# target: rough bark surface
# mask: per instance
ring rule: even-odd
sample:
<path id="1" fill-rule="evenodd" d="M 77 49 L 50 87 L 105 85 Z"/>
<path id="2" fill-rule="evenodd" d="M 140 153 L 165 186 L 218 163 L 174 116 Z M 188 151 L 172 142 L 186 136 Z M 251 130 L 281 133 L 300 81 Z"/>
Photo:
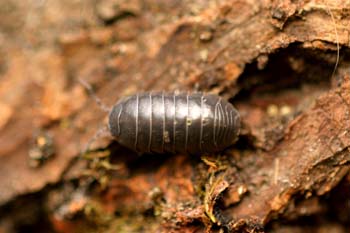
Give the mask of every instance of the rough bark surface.
<path id="1" fill-rule="evenodd" d="M 0 232 L 349 232 L 350 225 L 350 2 L 333 0 L 235 0 L 191 1 L 121 0 L 35 1 L 4 0 L 0 4 Z M 202 91 L 219 94 L 234 104 L 242 116 L 242 129 L 238 142 L 219 154 L 194 157 L 180 154 L 138 155 L 122 147 L 109 138 L 100 138 L 91 145 L 92 152 L 81 156 L 84 146 L 99 128 L 106 124 L 107 117 L 80 83 L 79 78 L 92 85 L 94 93 L 110 107 L 124 96 L 143 91 Z"/>

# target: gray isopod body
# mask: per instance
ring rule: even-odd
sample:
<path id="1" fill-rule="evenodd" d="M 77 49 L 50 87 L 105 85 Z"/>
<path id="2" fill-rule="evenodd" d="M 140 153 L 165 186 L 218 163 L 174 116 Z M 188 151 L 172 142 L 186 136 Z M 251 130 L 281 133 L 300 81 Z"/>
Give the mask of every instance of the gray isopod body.
<path id="1" fill-rule="evenodd" d="M 173 153 L 177 152 L 193 154 L 215 152 L 222 150 L 230 145 L 236 140 L 239 133 L 240 125 L 240 117 L 238 112 L 230 103 L 218 96 L 210 94 L 200 93 L 187 94 L 183 93 L 177 94 L 176 93 L 142 93 L 127 97 L 123 99 L 113 106 L 109 116 L 109 128 L 110 132 L 117 140 L 121 144 L 138 152 L 153 152 L 158 153 L 169 152 Z"/>

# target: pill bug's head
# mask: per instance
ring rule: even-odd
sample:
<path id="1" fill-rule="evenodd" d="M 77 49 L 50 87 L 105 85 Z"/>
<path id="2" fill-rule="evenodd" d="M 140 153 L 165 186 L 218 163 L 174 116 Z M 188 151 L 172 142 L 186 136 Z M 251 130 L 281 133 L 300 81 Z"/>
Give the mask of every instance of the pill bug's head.
<path id="1" fill-rule="evenodd" d="M 109 115 L 109 120 L 108 124 L 109 130 L 112 136 L 116 138 L 118 138 L 120 135 L 120 115 L 123 109 L 123 104 L 121 103 L 114 105 Z"/>

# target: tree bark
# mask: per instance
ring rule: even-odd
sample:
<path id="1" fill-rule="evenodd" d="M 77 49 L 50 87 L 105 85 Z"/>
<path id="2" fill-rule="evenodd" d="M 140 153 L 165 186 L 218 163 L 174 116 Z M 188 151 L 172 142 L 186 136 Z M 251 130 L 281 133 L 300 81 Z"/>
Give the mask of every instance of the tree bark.
<path id="1" fill-rule="evenodd" d="M 0 107 L 0 232 L 15 232 L 19 229 L 38 232 L 85 232 L 89 231 L 110 232 L 293 232 L 318 231 L 347 232 L 350 224 L 350 187 L 350 60 L 349 51 L 350 2 L 333 0 L 315 1 L 266 0 L 172 1 L 139 0 L 125 1 L 110 0 L 94 1 L 26 1 L 8 0 L 0 3 Z M 178 154 L 138 155 L 119 145 L 110 138 L 100 138 L 93 143 L 90 154 L 81 155 L 84 146 L 106 122 L 108 117 L 80 83 L 79 78 L 93 86 L 93 92 L 109 107 L 125 96 L 144 91 L 200 91 L 218 94 L 232 102 L 240 112 L 242 125 L 239 141 L 226 150 L 216 155 L 193 156 Z"/>

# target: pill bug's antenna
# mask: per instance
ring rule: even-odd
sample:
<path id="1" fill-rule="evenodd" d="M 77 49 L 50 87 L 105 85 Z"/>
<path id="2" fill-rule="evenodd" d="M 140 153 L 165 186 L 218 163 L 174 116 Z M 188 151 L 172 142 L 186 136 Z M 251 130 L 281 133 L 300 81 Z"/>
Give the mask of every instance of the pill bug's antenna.
<path id="1" fill-rule="evenodd" d="M 94 100 L 99 107 L 104 111 L 109 113 L 111 108 L 107 107 L 102 101 L 99 97 L 97 97 L 93 90 L 92 86 L 85 81 L 85 80 L 78 78 L 78 80 L 83 87 L 87 90 L 89 94 Z"/>
<path id="2" fill-rule="evenodd" d="M 89 95 L 90 96 L 91 96 L 99 107 L 105 112 L 110 112 L 111 108 L 104 104 L 100 98 L 94 93 L 92 86 L 85 81 L 85 80 L 78 78 L 79 83 L 86 89 Z M 106 125 L 103 126 L 97 130 L 93 137 L 90 139 L 89 140 L 85 146 L 83 151 L 81 151 L 81 156 L 87 154 L 92 143 L 98 139 L 98 138 L 110 136 L 109 129 L 110 128 Z"/>
<path id="3" fill-rule="evenodd" d="M 87 154 L 92 143 L 97 140 L 97 139 L 102 137 L 106 137 L 110 136 L 110 135 L 109 131 L 108 126 L 102 126 L 102 127 L 98 129 L 92 138 L 90 139 L 89 140 L 86 144 L 83 151 L 82 150 L 82 155 L 83 155 Z"/>

